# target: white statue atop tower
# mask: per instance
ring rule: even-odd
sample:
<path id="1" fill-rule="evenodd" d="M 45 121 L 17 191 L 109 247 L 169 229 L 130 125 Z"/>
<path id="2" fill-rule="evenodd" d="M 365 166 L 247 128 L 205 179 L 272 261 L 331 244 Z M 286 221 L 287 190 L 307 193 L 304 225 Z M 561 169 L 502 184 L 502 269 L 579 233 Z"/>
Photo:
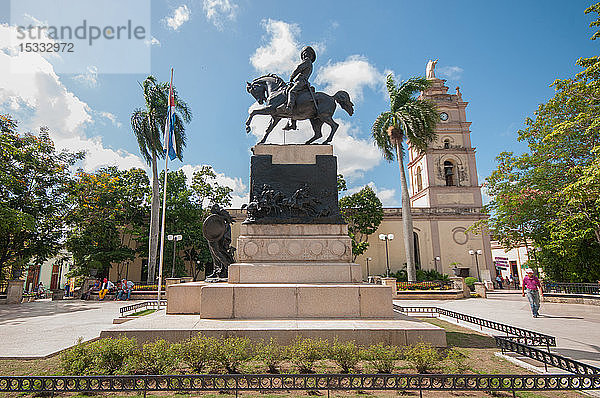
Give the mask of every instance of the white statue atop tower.
<path id="1" fill-rule="evenodd" d="M 429 79 L 436 79 L 435 74 L 435 68 L 437 63 L 439 59 L 435 59 L 437 60 L 429 60 L 426 67 L 426 78 Z"/>

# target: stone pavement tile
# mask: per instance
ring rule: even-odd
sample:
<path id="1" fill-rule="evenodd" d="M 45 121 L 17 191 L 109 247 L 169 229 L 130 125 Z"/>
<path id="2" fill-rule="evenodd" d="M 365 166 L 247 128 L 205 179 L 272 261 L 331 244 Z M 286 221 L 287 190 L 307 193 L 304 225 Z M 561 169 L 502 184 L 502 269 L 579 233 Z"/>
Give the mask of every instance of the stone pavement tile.
<path id="1" fill-rule="evenodd" d="M 112 320 L 119 316 L 119 308 L 135 302 L 109 301 L 99 302 L 95 301 L 65 300 L 63 301 L 39 301 L 27 303 L 0 306 L 0 335 L 2 339 L 0 346 L 0 358 L 42 358 L 61 351 L 71 346 L 81 337 L 86 341 L 99 337 L 102 330 L 112 325 Z"/>
<path id="2" fill-rule="evenodd" d="M 518 295 L 495 295 L 487 299 L 473 298 L 469 299 L 448 301 L 438 300 L 394 300 L 395 304 L 411 306 L 435 306 L 527 329 L 557 337 L 557 346 L 550 351 L 596 366 L 600 366 L 600 307 L 591 305 L 555 303 L 542 303 L 539 318 L 533 318 L 527 299 Z M 489 332 L 492 336 L 495 332 Z"/>

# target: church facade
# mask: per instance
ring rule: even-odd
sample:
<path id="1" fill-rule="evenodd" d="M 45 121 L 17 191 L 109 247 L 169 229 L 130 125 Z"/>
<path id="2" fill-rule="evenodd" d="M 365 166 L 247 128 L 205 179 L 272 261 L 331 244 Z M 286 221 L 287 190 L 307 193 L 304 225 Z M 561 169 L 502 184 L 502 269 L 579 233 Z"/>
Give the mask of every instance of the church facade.
<path id="1" fill-rule="evenodd" d="M 427 77 L 432 86 L 419 97 L 434 102 L 440 113 L 440 120 L 436 129 L 437 137 L 425 152 L 421 153 L 409 145 L 407 164 L 414 229 L 415 259 L 422 269 L 428 270 L 433 269 L 453 276 L 452 268 L 468 268 L 469 275 L 477 277 L 478 268 L 482 281 L 495 277 L 495 269 L 492 259 L 490 237 L 487 231 L 469 231 L 470 226 L 487 217 L 482 212 L 481 186 L 478 181 L 475 152 L 470 139 L 470 123 L 466 116 L 467 103 L 463 99 L 458 86 L 454 95 L 449 93 L 444 80 L 436 78 L 433 69 L 435 65 L 430 69 L 428 65 Z M 385 275 L 388 265 L 392 272 L 403 269 L 405 262 L 401 208 L 384 208 L 384 219 L 377 232 L 369 237 L 369 249 L 355 261 L 363 266 L 363 275 Z M 380 234 L 393 234 L 395 239 L 387 241 L 387 256 L 386 242 L 379 239 Z"/>

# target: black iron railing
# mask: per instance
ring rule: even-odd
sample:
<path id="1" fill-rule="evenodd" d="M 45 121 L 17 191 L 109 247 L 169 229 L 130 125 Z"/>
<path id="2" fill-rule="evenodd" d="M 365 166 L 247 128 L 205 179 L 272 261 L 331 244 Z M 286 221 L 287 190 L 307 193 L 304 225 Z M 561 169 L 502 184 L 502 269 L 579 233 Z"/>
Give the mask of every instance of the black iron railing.
<path id="1" fill-rule="evenodd" d="M 556 341 L 555 337 L 537 332 L 485 319 L 470 315 L 460 313 L 437 307 L 411 307 L 394 305 L 394 309 L 407 314 L 412 313 L 429 314 L 433 315 L 435 314 L 442 315 L 490 329 L 506 333 L 506 337 L 526 339 L 524 341 L 529 341 L 529 345 L 544 346 L 556 346 Z"/>
<path id="2" fill-rule="evenodd" d="M 113 376 L 0 376 L 0 392 L 49 393 L 93 392 L 143 392 L 166 391 L 222 391 L 235 392 L 244 391 L 343 390 L 382 391 L 388 390 L 421 391 L 506 391 L 510 392 L 527 391 L 600 390 L 600 375 L 473 375 L 441 374 L 426 375 L 422 374 L 314 374 L 280 375 L 264 374 L 209 375 Z"/>
<path id="3" fill-rule="evenodd" d="M 158 301 L 147 301 L 133 304 L 122 307 L 119 309 L 121 318 L 132 312 L 137 312 L 141 310 L 150 309 L 158 309 Z M 168 300 L 160 300 L 160 306 L 166 306 Z"/>
<path id="4" fill-rule="evenodd" d="M 574 294 L 596 295 L 600 296 L 600 283 L 568 283 L 548 282 L 544 282 L 544 291 L 547 293 Z"/>
<path id="5" fill-rule="evenodd" d="M 497 347 L 501 348 L 502 352 L 511 351 L 536 360 L 545 364 L 559 368 L 575 374 L 590 374 L 600 375 L 600 368 L 578 361 L 536 348 L 532 347 L 502 336 L 495 336 L 496 343 Z"/>
<path id="6" fill-rule="evenodd" d="M 600 368 L 568 358 L 550 352 L 550 347 L 556 347 L 556 337 L 533 331 L 504 324 L 497 322 L 436 307 L 407 307 L 394 305 L 394 309 L 405 314 L 413 313 L 422 314 L 436 314 L 450 317 L 494 330 L 496 330 L 506 333 L 506 336 L 494 336 L 498 348 L 501 348 L 502 352 L 511 351 L 538 361 L 544 364 L 546 371 L 549 365 L 577 374 L 600 374 Z M 534 346 L 546 346 L 545 351 L 538 348 L 534 348 Z"/>

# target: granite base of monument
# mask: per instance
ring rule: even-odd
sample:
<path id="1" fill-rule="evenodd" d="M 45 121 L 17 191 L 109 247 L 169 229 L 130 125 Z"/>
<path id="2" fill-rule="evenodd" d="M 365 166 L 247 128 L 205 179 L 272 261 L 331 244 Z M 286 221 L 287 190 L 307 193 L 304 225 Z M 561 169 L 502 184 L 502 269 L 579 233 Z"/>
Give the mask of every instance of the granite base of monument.
<path id="1" fill-rule="evenodd" d="M 122 334 L 143 340 L 159 338 L 179 340 L 197 333 L 225 336 L 233 335 L 268 340 L 272 337 L 285 345 L 297 335 L 355 341 L 359 344 L 385 343 L 399 345 L 411 344 L 422 340 L 438 346 L 446 346 L 445 332 L 441 328 L 401 316 L 393 311 L 391 287 L 362 283 L 361 267 L 352 261 L 352 243 L 338 207 L 337 194 L 337 162 L 330 145 L 256 145 L 251 162 L 251 201 L 248 206 L 248 219 L 242 224 L 237 242 L 237 262 L 229 266 L 227 283 L 196 282 L 172 285 L 167 288 L 167 312 L 122 324 L 102 333 L 104 337 Z"/>

